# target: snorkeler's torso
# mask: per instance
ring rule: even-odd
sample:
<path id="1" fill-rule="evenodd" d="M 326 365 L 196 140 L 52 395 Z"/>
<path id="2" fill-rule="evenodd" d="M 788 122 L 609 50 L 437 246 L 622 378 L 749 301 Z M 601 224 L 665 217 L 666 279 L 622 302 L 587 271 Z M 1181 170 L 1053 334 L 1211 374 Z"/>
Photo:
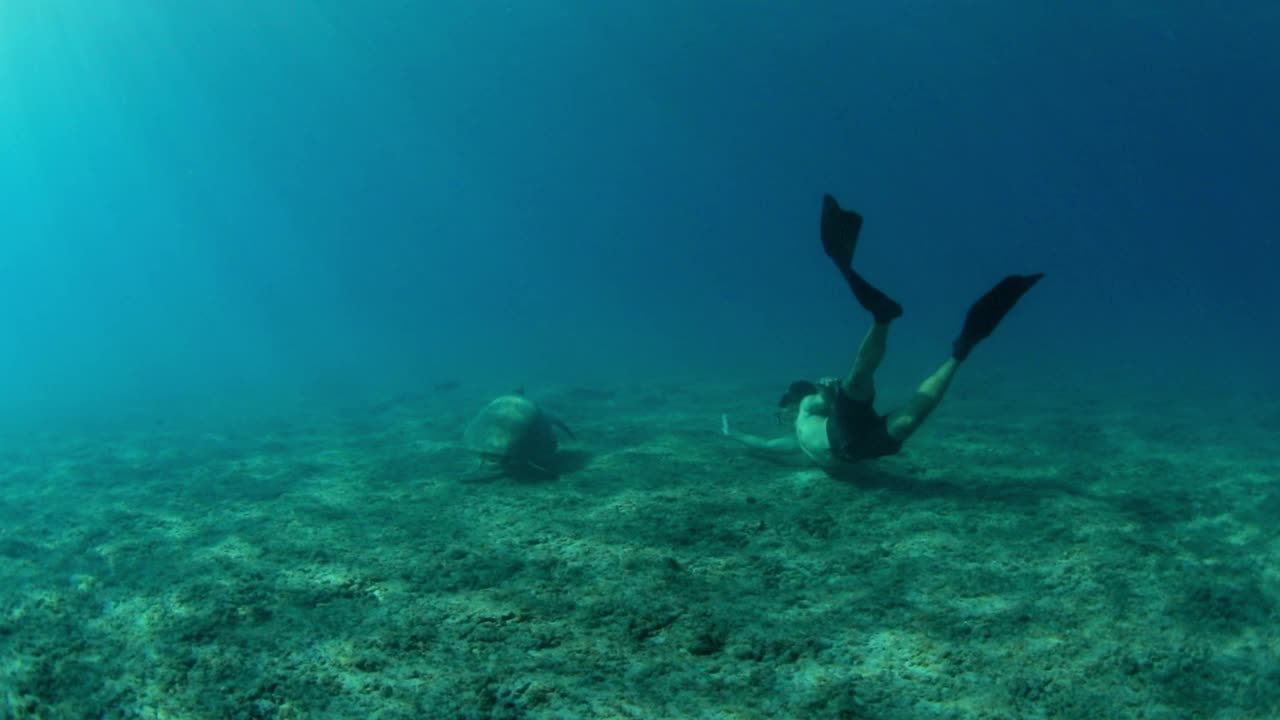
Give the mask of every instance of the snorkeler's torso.
<path id="1" fill-rule="evenodd" d="M 796 437 L 801 450 L 815 463 L 824 467 L 834 467 L 840 464 L 839 460 L 831 453 L 827 427 L 828 417 L 802 413 L 796 417 L 795 427 Z"/>

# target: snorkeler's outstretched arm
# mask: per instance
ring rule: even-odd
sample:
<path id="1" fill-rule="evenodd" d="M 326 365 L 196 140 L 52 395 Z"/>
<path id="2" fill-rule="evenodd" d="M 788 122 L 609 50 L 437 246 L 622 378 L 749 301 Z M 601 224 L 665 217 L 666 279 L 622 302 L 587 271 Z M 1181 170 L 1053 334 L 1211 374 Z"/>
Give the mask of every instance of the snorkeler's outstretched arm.
<path id="1" fill-rule="evenodd" d="M 731 429 L 727 415 L 722 415 L 722 423 L 721 430 L 723 435 L 732 439 L 743 445 L 751 451 L 772 456 L 793 455 L 800 449 L 796 438 L 792 435 L 769 439 L 744 433 Z"/>

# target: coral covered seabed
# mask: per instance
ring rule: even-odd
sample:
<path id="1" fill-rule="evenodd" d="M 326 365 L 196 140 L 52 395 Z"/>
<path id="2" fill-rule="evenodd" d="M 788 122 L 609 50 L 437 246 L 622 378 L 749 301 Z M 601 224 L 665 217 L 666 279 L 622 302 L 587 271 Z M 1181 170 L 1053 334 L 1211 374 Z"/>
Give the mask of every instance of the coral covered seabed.
<path id="1" fill-rule="evenodd" d="M 1093 394 L 966 379 L 903 453 L 836 478 L 805 466 L 747 456 L 718 434 L 721 411 L 748 432 L 782 432 L 769 413 L 782 384 L 732 380 L 581 387 L 545 383 L 528 392 L 572 424 L 579 440 L 563 444 L 561 478 L 492 478 L 458 444 L 463 423 L 504 387 L 430 390 L 333 408 L 217 423 L 159 419 L 73 433 L 12 435 L 0 451 L 0 718 L 933 718 L 1256 718 L 1280 716 L 1280 403 L 1215 406 L 1215 397 L 1150 386 Z"/>

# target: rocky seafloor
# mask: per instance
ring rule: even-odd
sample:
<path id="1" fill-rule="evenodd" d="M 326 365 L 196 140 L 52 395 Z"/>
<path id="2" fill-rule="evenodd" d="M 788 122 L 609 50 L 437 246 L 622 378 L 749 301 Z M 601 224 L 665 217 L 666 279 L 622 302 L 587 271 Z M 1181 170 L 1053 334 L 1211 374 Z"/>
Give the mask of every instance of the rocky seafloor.
<path id="1" fill-rule="evenodd" d="M 490 478 L 458 444 L 459 429 L 496 391 L 466 386 L 378 399 L 337 410 L 218 423 L 132 422 L 88 431 L 15 434 L 0 451 L 0 718 L 699 718 L 946 718 L 1280 718 L 1280 406 L 1256 402 L 1245 415 L 1160 388 L 1088 398 L 1063 390 L 1028 392 L 1013 383 L 957 391 L 900 456 L 862 466 L 845 477 L 744 454 L 717 433 L 723 410 L 745 430 L 782 433 L 769 414 L 775 384 L 725 380 L 718 383 L 530 387 L 530 395 L 564 415 L 579 439 L 564 443 L 560 478 Z"/>

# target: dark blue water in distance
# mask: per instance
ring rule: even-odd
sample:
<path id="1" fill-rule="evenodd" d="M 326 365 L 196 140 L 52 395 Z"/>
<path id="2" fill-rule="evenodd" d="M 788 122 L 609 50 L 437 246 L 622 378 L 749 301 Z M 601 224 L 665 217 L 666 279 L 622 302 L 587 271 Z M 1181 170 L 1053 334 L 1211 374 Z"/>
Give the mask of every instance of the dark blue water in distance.
<path id="1" fill-rule="evenodd" d="M 894 338 L 893 361 L 906 379 L 944 359 L 967 305 L 1005 273 L 1043 271 L 1048 276 L 981 351 L 981 364 L 1015 370 L 1030 385 L 1065 371 L 1102 394 L 1115 378 L 1150 376 L 1275 390 L 1280 157 L 1280 9 L 1274 3 L 768 2 L 460 2 L 156 3 L 6 2 L 0 12 L 0 395 L 9 425 L 147 409 L 159 413 L 232 400 L 265 401 L 270 391 L 391 390 L 449 380 L 499 386 L 551 380 L 747 374 L 787 381 L 800 372 L 843 372 L 866 321 L 817 245 L 818 207 L 825 191 L 867 216 L 856 264 L 908 308 Z"/>

